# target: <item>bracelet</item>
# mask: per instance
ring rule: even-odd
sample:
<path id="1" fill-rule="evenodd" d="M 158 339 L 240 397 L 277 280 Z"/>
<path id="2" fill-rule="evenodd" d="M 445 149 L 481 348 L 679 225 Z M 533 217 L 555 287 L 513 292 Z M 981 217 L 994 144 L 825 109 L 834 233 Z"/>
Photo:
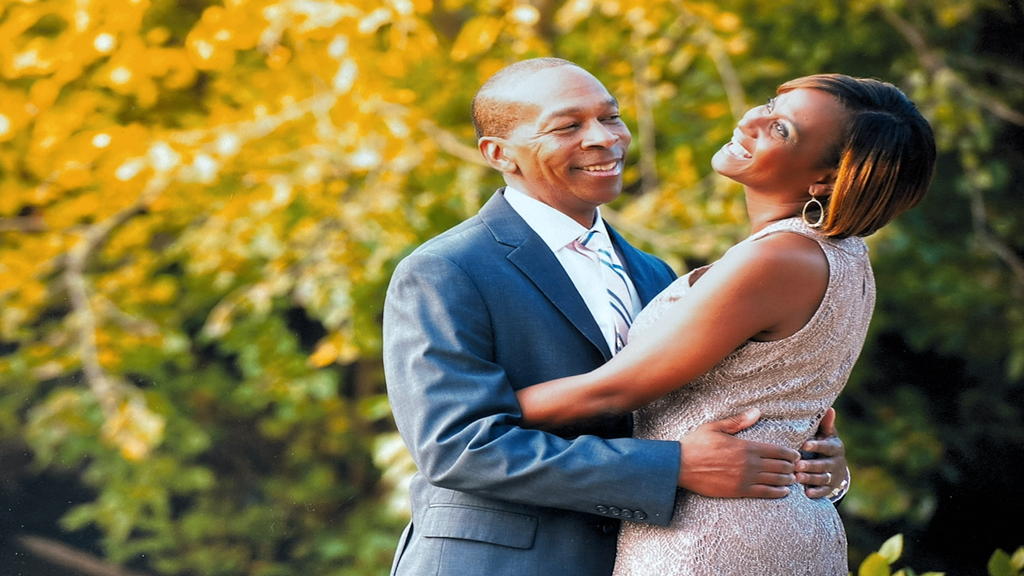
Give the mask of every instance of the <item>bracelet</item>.
<path id="1" fill-rule="evenodd" d="M 828 499 L 834 503 L 839 501 L 846 493 L 850 485 L 851 474 L 848 466 L 846 469 L 846 476 L 839 486 L 834 488 L 827 496 Z"/>

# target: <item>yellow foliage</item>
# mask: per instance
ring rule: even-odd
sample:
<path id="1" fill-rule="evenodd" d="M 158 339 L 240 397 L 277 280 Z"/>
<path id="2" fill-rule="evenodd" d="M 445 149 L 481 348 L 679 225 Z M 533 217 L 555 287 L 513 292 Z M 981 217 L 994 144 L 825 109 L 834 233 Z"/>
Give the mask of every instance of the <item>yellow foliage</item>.
<path id="1" fill-rule="evenodd" d="M 178 294 L 178 285 L 176 281 L 171 278 L 164 276 L 152 282 L 146 296 L 149 301 L 157 304 L 166 305 L 172 304 Z"/>
<path id="2" fill-rule="evenodd" d="M 150 410 L 142 400 L 133 398 L 125 401 L 120 404 L 116 413 L 107 419 L 102 429 L 103 438 L 119 448 L 123 457 L 131 461 L 139 461 L 146 457 L 162 441 L 165 424 L 164 418 Z"/>
<path id="3" fill-rule="evenodd" d="M 329 341 L 323 341 L 319 344 L 314 352 L 310 355 L 309 360 L 311 366 L 318 368 L 322 368 L 333 363 L 338 359 L 339 351 L 336 345 L 333 342 Z"/>
<path id="4" fill-rule="evenodd" d="M 730 113 L 730 110 L 728 104 L 724 102 L 712 102 L 702 107 L 700 111 L 702 116 L 706 118 L 713 119 L 719 118 L 725 116 Z"/>
<path id="5" fill-rule="evenodd" d="M 459 62 L 478 55 L 490 49 L 498 38 L 502 30 L 502 19 L 487 15 L 480 15 L 469 19 L 463 26 L 451 49 L 451 56 L 454 61 Z"/>
<path id="6" fill-rule="evenodd" d="M 18 90 L 0 86 L 0 142 L 5 142 L 13 139 L 22 128 L 28 124 L 31 114 L 28 106 L 29 100 L 24 93 Z"/>

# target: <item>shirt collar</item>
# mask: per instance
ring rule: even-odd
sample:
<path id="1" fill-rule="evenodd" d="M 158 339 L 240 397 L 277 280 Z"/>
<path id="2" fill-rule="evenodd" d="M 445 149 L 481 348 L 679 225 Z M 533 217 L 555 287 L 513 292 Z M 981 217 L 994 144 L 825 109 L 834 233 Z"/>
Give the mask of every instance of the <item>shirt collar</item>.
<path id="1" fill-rule="evenodd" d="M 554 253 L 570 244 L 585 232 L 589 230 L 596 230 L 608 237 L 608 233 L 600 214 L 600 207 L 596 209 L 595 223 L 590 229 L 586 228 L 562 212 L 511 187 L 506 186 L 504 193 L 505 198 L 511 206 L 542 239 Z"/>

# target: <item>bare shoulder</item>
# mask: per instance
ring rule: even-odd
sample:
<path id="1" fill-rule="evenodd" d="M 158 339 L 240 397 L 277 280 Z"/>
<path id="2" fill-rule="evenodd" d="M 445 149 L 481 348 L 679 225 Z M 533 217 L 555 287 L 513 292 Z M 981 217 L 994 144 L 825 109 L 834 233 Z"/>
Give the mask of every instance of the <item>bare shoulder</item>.
<path id="1" fill-rule="evenodd" d="M 753 308 L 747 312 L 764 316 L 764 328 L 755 339 L 770 340 L 782 338 L 794 333 L 811 318 L 823 299 L 829 283 L 829 267 L 828 260 L 822 249 L 814 239 L 795 233 L 782 232 L 739 244 L 727 253 L 715 266 L 732 277 L 731 283 Z"/>
<path id="2" fill-rule="evenodd" d="M 820 276 L 827 284 L 828 274 L 828 260 L 819 244 L 813 239 L 797 233 L 782 232 L 739 244 L 731 249 L 716 266 L 723 264 L 729 267 L 744 268 L 750 273 L 765 274 L 769 277 L 780 277 L 785 278 L 793 274 Z"/>

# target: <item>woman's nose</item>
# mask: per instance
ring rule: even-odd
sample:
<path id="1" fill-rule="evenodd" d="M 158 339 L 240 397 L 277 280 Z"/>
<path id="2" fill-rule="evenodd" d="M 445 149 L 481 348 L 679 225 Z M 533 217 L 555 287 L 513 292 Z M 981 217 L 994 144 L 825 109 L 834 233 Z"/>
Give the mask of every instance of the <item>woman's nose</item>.
<path id="1" fill-rule="evenodd" d="M 741 130 L 748 131 L 756 128 L 758 121 L 764 118 L 763 110 L 765 106 L 757 106 L 747 111 L 740 120 L 737 125 Z"/>

